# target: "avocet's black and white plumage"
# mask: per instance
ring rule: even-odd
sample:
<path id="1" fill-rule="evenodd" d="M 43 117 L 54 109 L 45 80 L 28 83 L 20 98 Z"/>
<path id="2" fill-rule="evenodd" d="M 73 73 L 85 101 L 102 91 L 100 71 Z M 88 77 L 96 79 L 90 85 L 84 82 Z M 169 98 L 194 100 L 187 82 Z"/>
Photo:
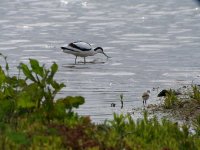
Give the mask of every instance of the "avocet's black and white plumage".
<path id="1" fill-rule="evenodd" d="M 110 57 L 108 56 L 104 53 L 104 52 L 102 47 L 96 47 L 94 50 L 90 44 L 82 41 L 75 41 L 77 42 L 73 42 L 69 44 L 66 46 L 61 47 L 61 48 L 65 54 L 66 53 L 71 54 L 76 56 L 75 60 L 75 64 L 76 64 L 76 60 L 78 56 L 80 57 L 84 57 L 84 63 L 86 63 L 85 57 L 86 58 L 88 56 L 92 56 L 98 53 L 102 53 L 103 54 L 108 58 Z"/>

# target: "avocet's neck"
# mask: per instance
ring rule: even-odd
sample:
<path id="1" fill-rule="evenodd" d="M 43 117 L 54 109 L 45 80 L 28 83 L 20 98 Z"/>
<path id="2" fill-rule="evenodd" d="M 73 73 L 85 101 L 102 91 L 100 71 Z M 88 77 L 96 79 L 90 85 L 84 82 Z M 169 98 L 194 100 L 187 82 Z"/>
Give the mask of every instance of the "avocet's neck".
<path id="1" fill-rule="evenodd" d="M 95 53 L 103 53 L 103 48 L 101 47 L 96 47 L 94 50 Z"/>

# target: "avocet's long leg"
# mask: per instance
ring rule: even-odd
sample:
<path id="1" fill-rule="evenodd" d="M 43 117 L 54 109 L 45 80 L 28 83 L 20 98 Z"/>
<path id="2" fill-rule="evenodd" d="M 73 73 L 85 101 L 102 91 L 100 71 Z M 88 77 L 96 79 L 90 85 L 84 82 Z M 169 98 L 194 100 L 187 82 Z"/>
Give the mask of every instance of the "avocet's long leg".
<path id="1" fill-rule="evenodd" d="M 86 60 L 84 56 L 84 65 L 86 62 Z"/>
<path id="2" fill-rule="evenodd" d="M 77 55 L 75 59 L 75 65 L 76 63 Z"/>

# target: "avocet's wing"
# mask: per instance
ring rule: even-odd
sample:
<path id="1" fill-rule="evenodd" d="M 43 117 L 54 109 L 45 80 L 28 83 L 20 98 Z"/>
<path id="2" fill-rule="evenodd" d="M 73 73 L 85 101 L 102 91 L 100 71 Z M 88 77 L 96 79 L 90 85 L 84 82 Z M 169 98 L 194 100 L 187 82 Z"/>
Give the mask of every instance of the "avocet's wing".
<path id="1" fill-rule="evenodd" d="M 79 41 L 71 43 L 67 46 L 73 47 L 72 48 L 81 50 L 82 51 L 90 51 L 92 48 L 90 44 L 85 42 Z"/>

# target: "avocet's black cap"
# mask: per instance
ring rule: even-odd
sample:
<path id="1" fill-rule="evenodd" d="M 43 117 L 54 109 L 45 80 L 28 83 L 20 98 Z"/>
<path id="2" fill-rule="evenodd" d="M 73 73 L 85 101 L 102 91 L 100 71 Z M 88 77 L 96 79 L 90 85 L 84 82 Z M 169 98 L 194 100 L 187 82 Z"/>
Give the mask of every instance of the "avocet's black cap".
<path id="1" fill-rule="evenodd" d="M 93 50 L 95 51 L 100 50 L 102 50 L 100 53 L 104 54 L 107 58 L 111 58 L 111 57 L 104 53 L 103 48 L 101 47 L 97 47 Z"/>
<path id="2" fill-rule="evenodd" d="M 103 52 L 103 48 L 101 47 L 97 47 L 93 50 L 95 51 L 99 49 L 101 49 Z"/>
<path id="3" fill-rule="evenodd" d="M 64 47 L 61 47 L 62 50 L 66 50 L 68 48 Z"/>

